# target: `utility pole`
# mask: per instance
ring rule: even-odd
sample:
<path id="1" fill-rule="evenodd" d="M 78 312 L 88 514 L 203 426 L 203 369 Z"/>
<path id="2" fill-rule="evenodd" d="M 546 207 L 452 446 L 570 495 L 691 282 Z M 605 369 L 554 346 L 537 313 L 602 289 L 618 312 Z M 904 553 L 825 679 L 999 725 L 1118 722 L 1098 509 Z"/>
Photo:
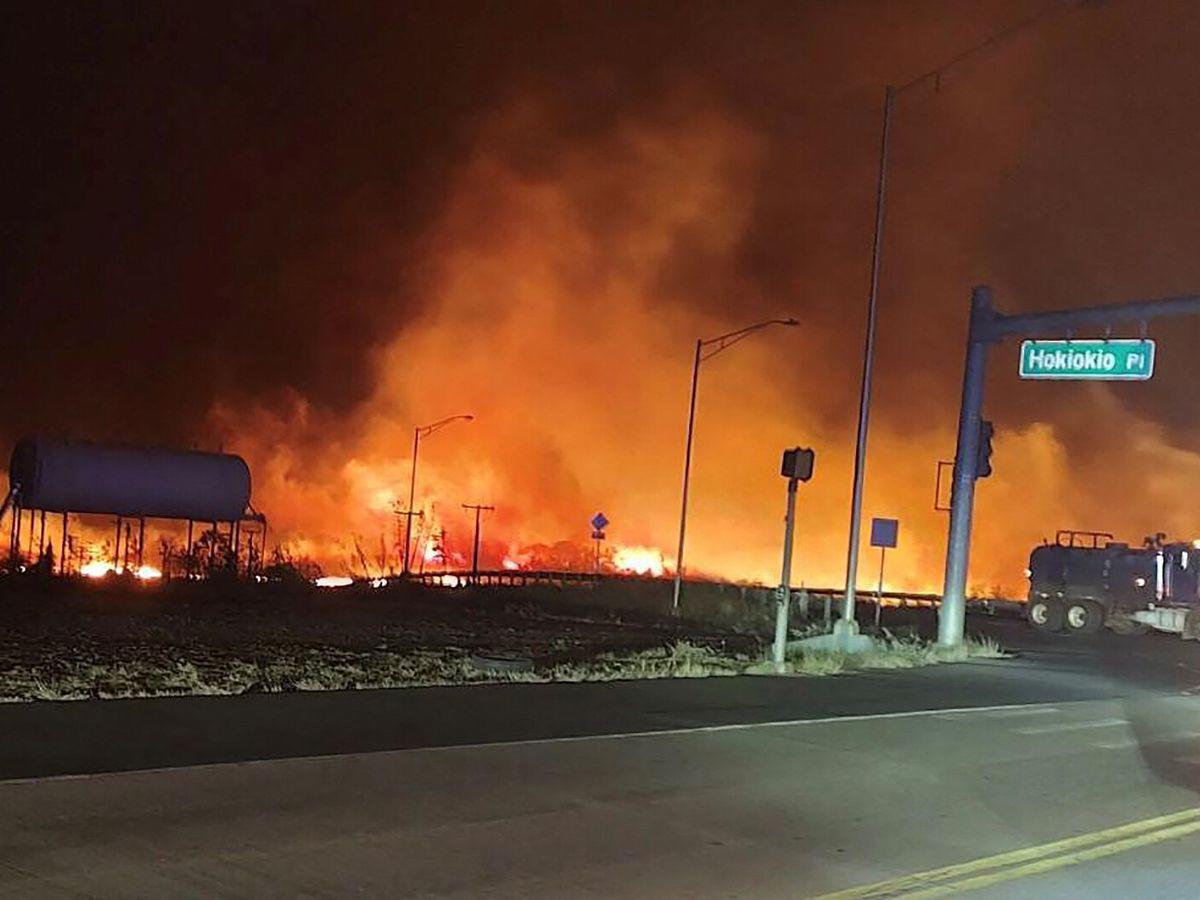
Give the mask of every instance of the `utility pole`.
<path id="1" fill-rule="evenodd" d="M 1153 318 L 1200 313 L 1200 295 L 1029 314 L 1005 315 L 993 310 L 990 287 L 978 286 L 972 292 L 954 471 L 943 597 L 939 613 L 939 644 L 953 646 L 962 643 L 965 623 L 965 599 L 975 484 L 978 474 L 980 429 L 987 358 L 991 345 L 1013 336 L 1033 336 L 1056 332 L 1072 333 L 1080 327 L 1092 326 L 1106 328 L 1129 321 L 1144 324 Z"/>
<path id="2" fill-rule="evenodd" d="M 68 570 L 67 548 L 68 538 L 68 520 L 69 514 L 65 509 L 62 513 L 62 538 L 60 545 L 59 574 L 66 575 Z"/>
<path id="3" fill-rule="evenodd" d="M 401 509 L 395 504 L 393 510 L 396 517 L 405 519 L 404 534 L 404 545 L 402 550 L 399 546 L 399 535 L 397 535 L 397 548 L 402 561 L 402 575 L 408 575 L 410 571 L 409 566 L 409 548 L 411 544 L 412 517 L 423 518 L 423 510 Z"/>
<path id="4" fill-rule="evenodd" d="M 472 581 L 478 583 L 478 565 L 480 541 L 480 519 L 482 511 L 493 511 L 495 506 L 475 504 L 462 504 L 463 509 L 474 510 L 475 514 L 474 535 L 472 561 Z"/>

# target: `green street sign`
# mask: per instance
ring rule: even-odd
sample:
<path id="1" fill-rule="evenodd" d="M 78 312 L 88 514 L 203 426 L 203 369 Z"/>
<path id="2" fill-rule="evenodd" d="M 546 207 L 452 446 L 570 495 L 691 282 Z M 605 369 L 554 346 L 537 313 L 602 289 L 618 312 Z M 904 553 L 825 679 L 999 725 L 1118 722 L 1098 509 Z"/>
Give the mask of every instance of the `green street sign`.
<path id="1" fill-rule="evenodd" d="M 1088 339 L 1084 340 L 1027 340 L 1022 343 L 1019 368 L 1019 376 L 1024 379 L 1091 380 L 1149 380 L 1153 374 L 1155 354 L 1155 341 L 1148 339 Z"/>

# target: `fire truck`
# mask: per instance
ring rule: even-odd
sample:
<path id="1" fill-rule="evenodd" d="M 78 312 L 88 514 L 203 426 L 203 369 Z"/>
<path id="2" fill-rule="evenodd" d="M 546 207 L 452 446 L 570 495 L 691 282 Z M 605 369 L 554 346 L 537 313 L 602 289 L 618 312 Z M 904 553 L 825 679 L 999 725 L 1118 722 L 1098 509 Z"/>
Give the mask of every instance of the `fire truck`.
<path id="1" fill-rule="evenodd" d="M 1032 551 L 1027 572 L 1030 584 L 1026 612 L 1029 622 L 1039 630 L 1077 635 L 1093 634 L 1105 627 L 1122 634 L 1139 634 L 1154 630 L 1178 634 L 1187 639 L 1200 639 L 1200 541 L 1188 543 L 1168 542 L 1162 533 L 1145 538 L 1140 547 L 1115 541 L 1111 533 L 1064 530 L 1057 532 L 1054 543 L 1047 542 Z"/>

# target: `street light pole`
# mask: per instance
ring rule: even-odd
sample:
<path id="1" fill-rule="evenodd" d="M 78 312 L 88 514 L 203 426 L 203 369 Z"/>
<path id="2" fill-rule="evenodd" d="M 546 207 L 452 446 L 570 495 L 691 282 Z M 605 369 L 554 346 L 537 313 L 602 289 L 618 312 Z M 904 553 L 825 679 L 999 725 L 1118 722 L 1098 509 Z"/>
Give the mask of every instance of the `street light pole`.
<path id="1" fill-rule="evenodd" d="M 410 573 L 410 555 L 412 518 L 414 514 L 415 487 L 416 481 L 417 460 L 419 448 L 420 428 L 415 427 L 414 435 L 410 479 L 410 488 L 406 513 L 405 544 L 402 568 L 402 574 L 406 576 Z"/>
<path id="2" fill-rule="evenodd" d="M 862 499 L 865 476 L 865 461 L 867 445 L 877 311 L 878 292 L 886 199 L 886 186 L 890 128 L 895 92 L 890 84 L 885 90 L 885 95 L 876 198 L 876 211 L 874 228 L 868 310 L 859 405 L 847 559 L 846 583 L 841 620 L 848 623 L 854 621 L 856 584 L 861 527 Z"/>
<path id="3" fill-rule="evenodd" d="M 876 194 L 876 212 L 872 248 L 871 276 L 868 300 L 868 319 L 864 347 L 863 370 L 860 395 L 848 546 L 846 583 L 842 615 L 843 629 L 853 633 L 857 571 L 861 530 L 861 517 L 871 393 L 879 280 L 884 231 L 890 129 L 895 96 L 917 85 L 932 81 L 937 91 L 943 74 L 982 51 L 994 49 L 1005 41 L 1048 18 L 1085 5 L 1082 1 L 1064 5 L 1053 4 L 993 34 L 939 66 L 908 81 L 897 88 L 889 86 L 885 89 L 882 131 Z"/>
<path id="4" fill-rule="evenodd" d="M 426 426 L 419 426 L 414 429 L 414 434 L 408 503 L 408 508 L 406 512 L 405 544 L 403 556 L 402 574 L 406 576 L 411 572 L 410 564 L 412 519 L 415 514 L 414 510 L 417 467 L 420 439 L 430 435 L 451 423 L 458 420 L 469 421 L 473 420 L 474 416 L 469 414 L 462 414 L 448 417 Z"/>
<path id="5" fill-rule="evenodd" d="M 703 340 L 697 339 L 692 373 L 683 477 L 680 525 L 673 592 L 672 609 L 675 613 L 679 609 L 683 569 L 682 564 L 684 548 L 691 461 L 698 377 L 703 345 Z"/>
<path id="6" fill-rule="evenodd" d="M 710 339 L 697 339 L 692 374 L 684 465 L 678 549 L 676 557 L 675 574 L 673 585 L 672 612 L 677 615 L 680 609 L 687 508 L 690 479 L 690 468 L 693 444 L 695 414 L 700 363 L 709 359 L 756 331 L 772 325 L 795 326 L 800 324 L 796 318 L 766 320 Z M 705 352 L 708 347 L 714 348 Z"/>

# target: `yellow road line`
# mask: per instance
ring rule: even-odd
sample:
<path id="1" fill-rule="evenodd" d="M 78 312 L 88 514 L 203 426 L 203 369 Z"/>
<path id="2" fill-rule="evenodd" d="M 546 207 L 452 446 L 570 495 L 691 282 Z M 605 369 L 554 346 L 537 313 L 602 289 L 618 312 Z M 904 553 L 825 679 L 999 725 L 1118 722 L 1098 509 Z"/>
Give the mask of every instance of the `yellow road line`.
<path id="1" fill-rule="evenodd" d="M 981 888 L 1004 881 L 1030 876 L 1108 856 L 1200 831 L 1200 820 L 1186 823 L 1079 851 L 1041 860 L 1022 866 L 1011 868 L 950 883 L 926 890 L 908 893 L 903 896 L 908 900 L 938 897 Z"/>
<path id="2" fill-rule="evenodd" d="M 975 880 L 966 876 L 1003 880 L 998 876 L 1030 868 L 1048 863 L 1055 863 L 1045 868 L 1053 868 L 1175 837 L 1174 829 L 1187 827 L 1184 833 L 1200 830 L 1200 808 L 1193 808 L 1170 814 L 1138 821 L 1044 844 L 898 877 L 825 895 L 818 900 L 860 900 L 898 896 L 936 896 L 931 893 L 922 893 L 960 879 Z M 1019 868 L 996 872 L 990 871 L 1014 866 Z M 1085 855 L 1099 850 L 1106 851 L 1092 856 Z M 1037 874 L 1032 871 L 1022 874 Z"/>

